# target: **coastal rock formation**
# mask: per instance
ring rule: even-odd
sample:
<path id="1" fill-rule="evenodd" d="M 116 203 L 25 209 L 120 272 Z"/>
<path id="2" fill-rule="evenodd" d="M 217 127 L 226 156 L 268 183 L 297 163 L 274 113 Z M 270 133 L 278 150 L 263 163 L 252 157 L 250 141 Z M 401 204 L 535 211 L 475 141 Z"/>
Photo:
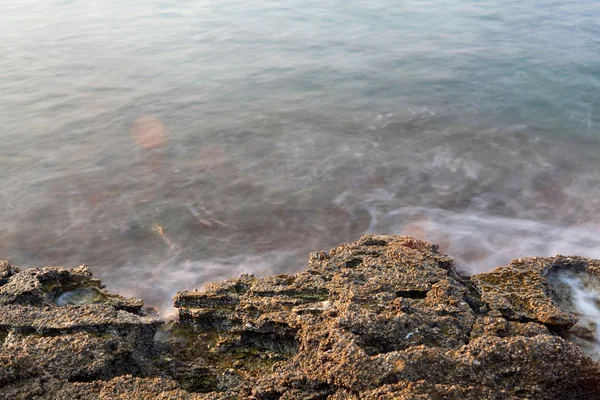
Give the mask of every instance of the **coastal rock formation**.
<path id="1" fill-rule="evenodd" d="M 367 235 L 354 243 L 311 254 L 308 269 L 295 275 L 282 275 L 259 279 L 250 275 L 206 285 L 206 289 L 180 292 L 174 297 L 179 319 L 163 323 L 138 301 L 107 293 L 86 267 L 71 269 L 48 267 L 21 271 L 5 262 L 0 265 L 0 398 L 115 399 L 156 398 L 171 399 L 520 399 L 600 399 L 600 370 L 593 350 L 598 344 L 594 321 L 581 314 L 581 302 L 593 301 L 580 295 L 600 288 L 600 261 L 573 257 L 521 259 L 487 273 L 468 277 L 459 272 L 451 259 L 429 243 L 408 237 Z"/>

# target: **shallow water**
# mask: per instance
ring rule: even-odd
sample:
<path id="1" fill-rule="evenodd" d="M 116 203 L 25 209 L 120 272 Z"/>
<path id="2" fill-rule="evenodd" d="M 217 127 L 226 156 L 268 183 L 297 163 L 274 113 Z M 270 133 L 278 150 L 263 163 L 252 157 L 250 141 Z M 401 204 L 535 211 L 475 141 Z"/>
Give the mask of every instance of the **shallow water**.
<path id="1" fill-rule="evenodd" d="M 0 58 L 0 202 L 0 256 L 22 266 L 86 264 L 113 289 L 163 307 L 175 291 L 249 271 L 260 275 L 303 270 L 310 251 L 326 249 L 369 232 L 410 234 L 437 242 L 469 271 L 483 271 L 520 257 L 565 254 L 600 257 L 600 162 L 599 151 L 600 3 L 592 1 L 524 2 L 462 1 L 233 1 L 80 1 L 0 0 L 0 39 L 2 54 Z"/>

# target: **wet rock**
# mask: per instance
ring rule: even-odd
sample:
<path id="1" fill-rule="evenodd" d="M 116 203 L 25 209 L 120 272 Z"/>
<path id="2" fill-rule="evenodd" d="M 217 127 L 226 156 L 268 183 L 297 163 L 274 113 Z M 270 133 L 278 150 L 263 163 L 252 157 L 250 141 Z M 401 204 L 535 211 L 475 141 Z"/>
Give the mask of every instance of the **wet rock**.
<path id="1" fill-rule="evenodd" d="M 581 290 L 600 289 L 600 262 L 576 257 L 517 260 L 488 273 L 465 277 L 435 245 L 408 237 L 367 235 L 357 242 L 310 254 L 308 269 L 295 275 L 281 275 L 260 279 L 250 275 L 206 285 L 205 290 L 180 291 L 174 298 L 180 317 L 161 327 L 138 300 L 108 294 L 84 266 L 71 270 L 51 267 L 21 271 L 0 263 L 0 328 L 0 398 L 72 398 L 257 399 L 600 399 L 600 368 L 586 347 L 598 342 L 595 326 L 580 313 Z"/>
<path id="2" fill-rule="evenodd" d="M 101 291 L 94 287 L 83 288 L 79 288 L 69 291 L 64 292 L 57 296 L 55 301 L 57 305 L 61 306 L 72 305 L 76 305 L 76 306 L 95 303 L 100 303 L 104 301 L 105 297 Z"/>

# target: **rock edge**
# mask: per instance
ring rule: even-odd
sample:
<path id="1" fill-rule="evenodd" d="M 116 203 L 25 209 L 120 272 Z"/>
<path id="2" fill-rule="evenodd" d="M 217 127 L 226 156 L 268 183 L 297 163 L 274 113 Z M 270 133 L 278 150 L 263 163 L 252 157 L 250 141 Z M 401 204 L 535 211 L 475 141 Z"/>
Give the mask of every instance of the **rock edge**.
<path id="1" fill-rule="evenodd" d="M 258 279 L 250 275 L 207 285 L 203 291 L 179 291 L 174 299 L 179 319 L 164 323 L 139 301 L 108 293 L 85 265 L 70 270 L 57 267 L 22 270 L 0 261 L 0 398 L 10 399 L 281 399 L 600 399 L 600 368 L 585 349 L 595 338 L 582 326 L 559 275 L 567 273 L 600 286 L 600 261 L 576 257 L 534 258 L 519 260 L 484 274 L 467 277 L 435 245 L 409 237 L 368 235 L 353 243 L 310 254 L 308 269 L 295 275 L 281 275 Z"/>

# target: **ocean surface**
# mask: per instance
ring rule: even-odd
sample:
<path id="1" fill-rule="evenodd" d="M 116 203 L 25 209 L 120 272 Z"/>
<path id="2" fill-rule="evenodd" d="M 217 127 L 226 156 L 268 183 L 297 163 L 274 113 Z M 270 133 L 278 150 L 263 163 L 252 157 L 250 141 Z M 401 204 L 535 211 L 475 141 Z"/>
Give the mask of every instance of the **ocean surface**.
<path id="1" fill-rule="evenodd" d="M 356 240 L 365 233 L 408 234 L 433 241 L 471 273 L 485 271 L 519 257 L 571 254 L 600 258 L 600 1 L 383 0 L 277 1 L 235 0 L 102 0 L 0 0 L 0 257 L 20 266 L 62 265 L 72 267 L 84 263 L 114 291 L 139 297 L 160 308 L 168 307 L 174 291 L 241 274 L 295 273 L 306 267 L 309 252 Z"/>

